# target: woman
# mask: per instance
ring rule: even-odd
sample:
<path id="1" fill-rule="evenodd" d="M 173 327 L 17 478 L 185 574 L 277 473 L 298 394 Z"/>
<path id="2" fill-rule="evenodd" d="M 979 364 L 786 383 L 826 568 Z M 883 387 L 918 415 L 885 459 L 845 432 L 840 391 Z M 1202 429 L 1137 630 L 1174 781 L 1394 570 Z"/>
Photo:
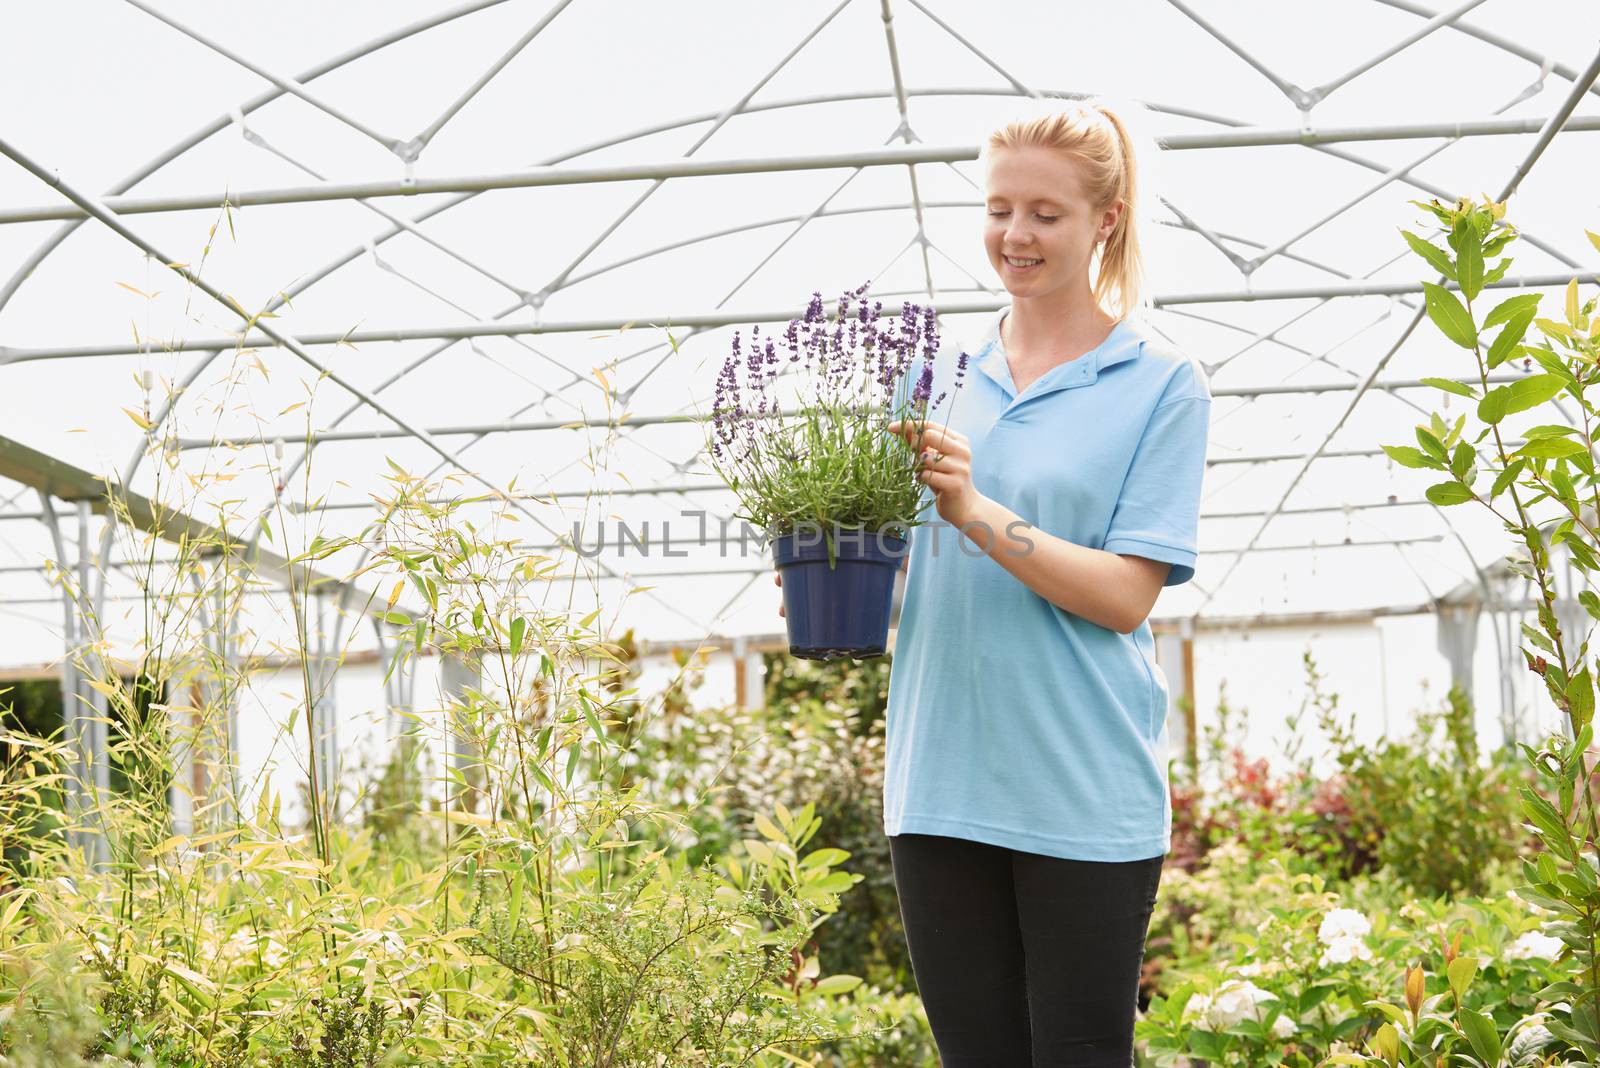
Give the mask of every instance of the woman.
<path id="1" fill-rule="evenodd" d="M 921 454 L 939 518 L 914 529 L 888 697 L 885 829 L 914 973 L 945 1068 L 1129 1065 L 1144 942 L 1171 833 L 1167 773 L 1167 687 L 1146 620 L 1161 588 L 1191 578 L 1210 406 L 1208 383 L 1196 362 L 1155 342 L 1128 320 L 1141 302 L 1138 159 L 1125 120 L 1109 107 L 1088 103 L 1001 126 L 985 142 L 986 251 L 1012 302 L 992 318 L 984 342 L 955 371 L 966 376 L 948 426 L 891 423 Z"/>

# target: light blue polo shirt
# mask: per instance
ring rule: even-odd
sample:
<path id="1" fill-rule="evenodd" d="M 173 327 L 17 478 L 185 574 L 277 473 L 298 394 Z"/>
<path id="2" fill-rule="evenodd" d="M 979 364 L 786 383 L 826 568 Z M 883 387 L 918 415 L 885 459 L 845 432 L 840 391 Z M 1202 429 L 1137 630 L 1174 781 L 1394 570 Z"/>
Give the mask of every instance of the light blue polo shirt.
<path id="1" fill-rule="evenodd" d="M 1059 858 L 1125 862 L 1154 857 L 1170 850 L 1171 812 L 1168 788 L 1168 690 L 1148 621 L 1126 635 L 1062 610 L 1034 592 L 937 515 L 931 494 L 910 539 L 910 559 L 888 691 L 884 830 L 962 837 Z M 1167 586 L 1192 578 L 1211 396 L 1200 365 L 1122 320 L 1098 348 L 1048 370 L 1017 396 L 998 332 L 1006 307 L 993 315 L 956 391 L 956 350 L 946 347 L 937 358 L 932 397 L 951 392 L 929 417 L 962 432 L 972 441 L 974 487 L 1043 531 L 1083 546 L 1170 563 Z"/>

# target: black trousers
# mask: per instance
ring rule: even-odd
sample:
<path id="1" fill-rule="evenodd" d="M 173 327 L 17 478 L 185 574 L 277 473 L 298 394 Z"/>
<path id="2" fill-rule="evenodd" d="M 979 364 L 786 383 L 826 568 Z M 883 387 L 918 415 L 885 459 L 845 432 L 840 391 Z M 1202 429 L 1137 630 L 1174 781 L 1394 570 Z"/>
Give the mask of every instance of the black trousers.
<path id="1" fill-rule="evenodd" d="M 1125 862 L 1096 862 L 1057 858 L 954 837 L 904 833 L 889 836 L 892 866 L 913 971 L 944 1068 L 1129 1068 L 1133 1061 L 1133 1027 L 1145 940 L 1165 856 Z"/>

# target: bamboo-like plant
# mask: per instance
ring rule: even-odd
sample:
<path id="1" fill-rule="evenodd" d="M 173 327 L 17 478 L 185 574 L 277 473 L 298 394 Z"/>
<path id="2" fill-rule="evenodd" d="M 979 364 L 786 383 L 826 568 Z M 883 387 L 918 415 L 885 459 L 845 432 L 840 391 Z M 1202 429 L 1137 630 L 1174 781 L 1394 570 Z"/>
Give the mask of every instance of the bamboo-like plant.
<path id="1" fill-rule="evenodd" d="M 573 560 L 528 552 L 512 527 L 512 496 L 463 497 L 452 481 L 391 470 L 368 520 L 353 534 L 324 530 L 309 470 L 296 509 L 276 449 L 237 456 L 235 469 L 185 468 L 176 418 L 156 419 L 149 403 L 128 413 L 142 429 L 157 473 L 155 530 L 137 526 L 120 489 L 107 490 L 134 595 L 121 598 L 116 626 L 92 613 L 93 597 L 63 565 L 56 579 L 83 609 L 84 632 L 71 661 L 104 703 L 119 780 L 109 791 L 84 774 L 72 740 L 0 732 L 0 819 L 49 807 L 52 793 L 72 783 L 87 804 L 55 821 L 21 817 L 0 827 L 8 860 L 0 863 L 0 1064 L 367 1068 L 381 1064 L 590 1066 L 794 1063 L 787 1049 L 851 1036 L 833 1023 L 835 997 L 857 981 L 825 974 L 801 949 L 857 877 L 841 870 L 841 850 L 804 850 L 817 825 L 811 809 L 763 816 L 739 849 L 692 868 L 673 841 L 688 809 L 646 804 L 631 790 L 607 788 L 606 768 L 624 756 L 622 723 L 644 730 L 652 700 L 616 683 L 626 668 L 616 642 L 544 595 Z M 377 615 L 392 672 L 441 655 L 475 666 L 477 682 L 404 710 L 406 774 L 384 780 L 412 798 L 385 811 L 385 828 L 403 818 L 409 833 L 378 833 L 359 822 L 369 797 L 315 757 L 326 729 L 324 693 L 350 644 L 318 637 L 313 603 L 328 582 L 354 590 L 341 609 L 358 619 Z M 290 717 L 269 738 L 269 763 L 289 764 L 305 784 L 304 805 L 284 805 L 281 782 L 241 781 L 226 722 L 258 671 L 287 669 L 299 676 Z M 286 639 L 265 636 L 270 611 L 242 606 L 265 591 L 232 507 L 219 508 L 210 534 L 189 523 L 209 501 L 238 500 L 227 480 L 265 476 L 276 490 L 259 529 L 286 562 L 290 588 L 273 593 Z M 220 390 L 219 414 L 263 367 L 241 355 Z M 173 796 L 193 819 L 175 819 Z"/>

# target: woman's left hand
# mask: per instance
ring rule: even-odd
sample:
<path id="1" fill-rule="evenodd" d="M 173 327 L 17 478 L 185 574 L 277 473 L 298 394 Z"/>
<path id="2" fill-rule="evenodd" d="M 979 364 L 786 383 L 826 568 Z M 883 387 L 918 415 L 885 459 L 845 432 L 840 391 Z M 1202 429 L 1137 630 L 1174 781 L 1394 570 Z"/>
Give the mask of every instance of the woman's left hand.
<path id="1" fill-rule="evenodd" d="M 934 491 L 937 512 L 946 522 L 958 527 L 967 522 L 975 512 L 981 496 L 975 489 L 971 480 L 972 451 L 969 439 L 959 432 L 936 424 L 922 424 L 919 434 L 918 424 L 913 421 L 896 420 L 889 423 L 887 429 L 903 438 L 911 448 L 920 452 L 922 464 L 918 477 Z"/>

